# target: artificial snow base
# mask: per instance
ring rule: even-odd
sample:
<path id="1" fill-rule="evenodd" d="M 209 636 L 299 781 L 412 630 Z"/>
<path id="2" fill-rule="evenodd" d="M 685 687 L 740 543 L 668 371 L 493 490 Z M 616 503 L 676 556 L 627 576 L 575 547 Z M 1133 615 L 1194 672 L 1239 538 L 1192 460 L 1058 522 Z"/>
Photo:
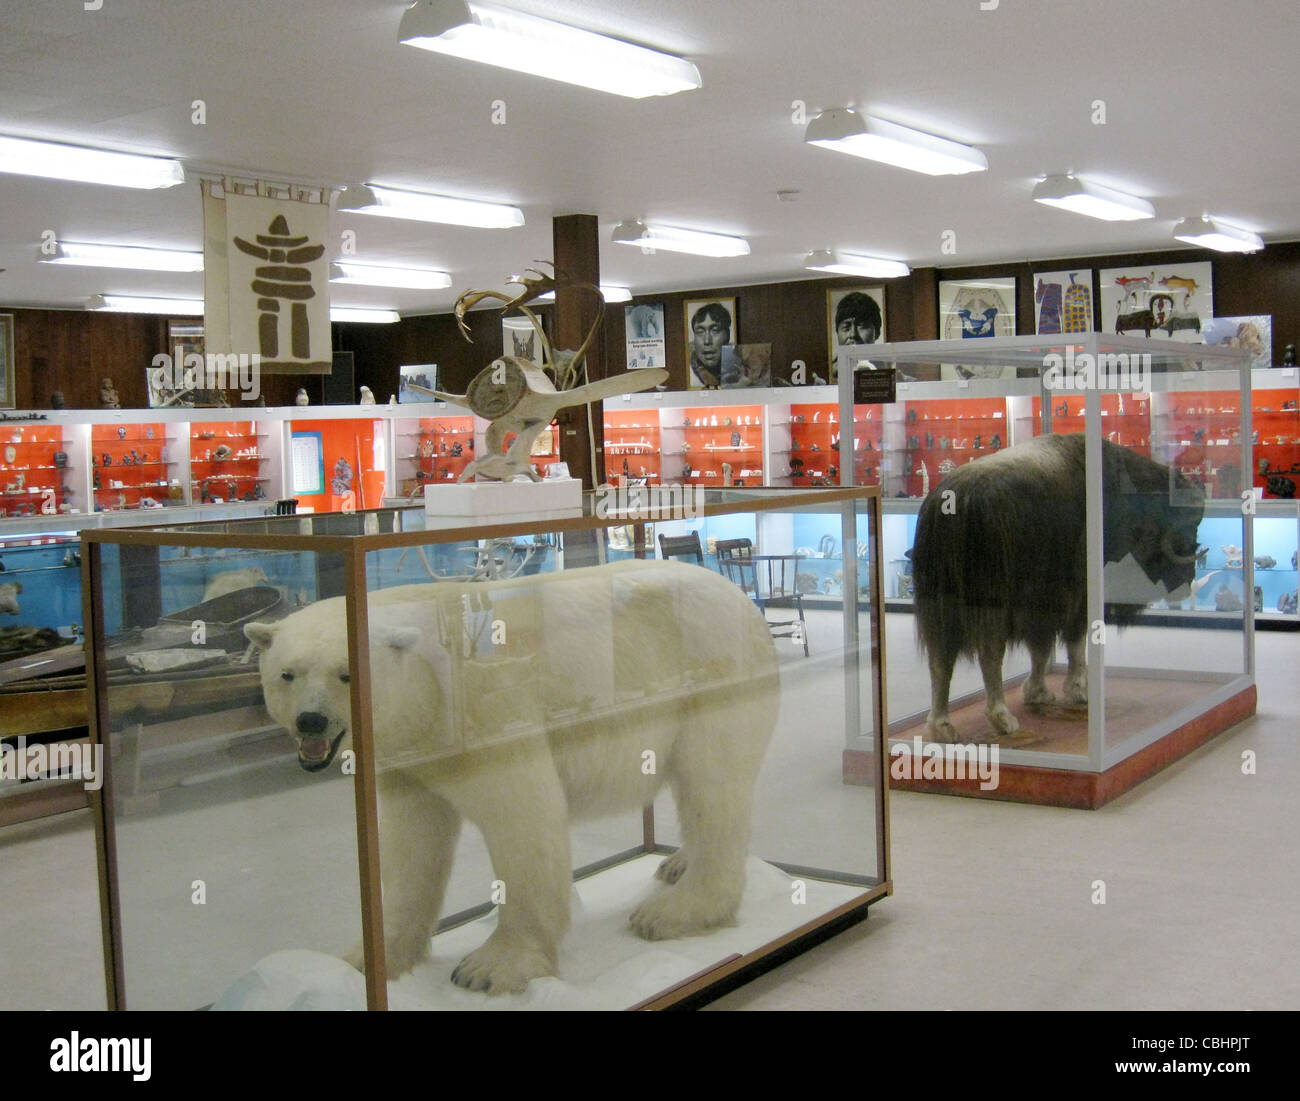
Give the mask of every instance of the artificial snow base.
<path id="1" fill-rule="evenodd" d="M 631 931 L 627 918 L 638 903 L 656 891 L 670 889 L 652 877 L 664 855 L 649 854 L 604 870 L 573 885 L 572 926 L 560 949 L 559 976 L 534 979 L 523 994 L 489 995 L 456 987 L 449 978 L 458 961 L 483 943 L 496 927 L 496 911 L 433 937 L 430 959 L 389 986 L 389 1005 L 392 1010 L 454 1010 L 627 1009 L 735 955 L 746 955 L 864 893 L 861 887 L 802 878 L 803 891 L 795 890 L 795 879 L 755 856 L 748 859 L 746 889 L 736 925 L 680 940 L 647 942 Z M 215 1003 L 213 1009 L 365 1009 L 363 976 L 335 958 L 315 952 L 286 950 L 267 957 L 238 979 Z"/>

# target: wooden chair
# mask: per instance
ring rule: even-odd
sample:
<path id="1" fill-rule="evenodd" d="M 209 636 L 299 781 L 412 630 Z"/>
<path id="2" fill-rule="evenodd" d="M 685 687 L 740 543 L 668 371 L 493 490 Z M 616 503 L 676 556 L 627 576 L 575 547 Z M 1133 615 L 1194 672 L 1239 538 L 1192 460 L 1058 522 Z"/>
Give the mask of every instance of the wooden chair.
<path id="1" fill-rule="evenodd" d="M 797 555 L 778 555 L 754 557 L 752 540 L 745 539 L 720 540 L 715 544 L 719 570 L 751 597 L 763 613 L 773 637 L 793 638 L 802 643 L 805 657 L 809 656 L 808 635 L 801 594 L 797 586 Z M 797 612 L 797 619 L 775 620 L 768 617 L 769 609 L 791 609 Z"/>
<path id="2" fill-rule="evenodd" d="M 688 559 L 693 558 L 697 564 L 704 566 L 704 558 L 698 532 L 692 532 L 684 536 L 668 536 L 661 534 L 658 537 L 661 558 L 665 560 L 672 559 Z"/>

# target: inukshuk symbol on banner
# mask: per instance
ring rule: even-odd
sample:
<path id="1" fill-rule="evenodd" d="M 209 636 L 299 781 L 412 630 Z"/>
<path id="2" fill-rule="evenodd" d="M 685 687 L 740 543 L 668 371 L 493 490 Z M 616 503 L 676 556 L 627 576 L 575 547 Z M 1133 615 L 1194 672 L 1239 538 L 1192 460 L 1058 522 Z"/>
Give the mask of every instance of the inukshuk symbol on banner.
<path id="1" fill-rule="evenodd" d="M 259 322 L 258 329 L 261 357 L 274 360 L 279 356 L 280 340 L 281 299 L 290 303 L 290 345 L 294 359 L 310 359 L 310 330 L 306 302 L 317 295 L 311 284 L 312 272 L 302 265 L 319 259 L 325 250 L 325 244 L 308 244 L 309 236 L 292 236 L 286 218 L 278 214 L 270 224 L 266 235 L 258 234 L 255 245 L 237 236 L 232 241 L 240 251 L 269 263 L 255 269 L 251 289 L 258 297 Z"/>

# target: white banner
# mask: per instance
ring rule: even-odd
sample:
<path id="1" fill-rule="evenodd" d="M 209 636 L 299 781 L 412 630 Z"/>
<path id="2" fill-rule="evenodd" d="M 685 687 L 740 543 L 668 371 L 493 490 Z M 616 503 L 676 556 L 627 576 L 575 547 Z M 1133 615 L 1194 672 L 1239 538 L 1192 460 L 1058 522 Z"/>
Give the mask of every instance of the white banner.
<path id="1" fill-rule="evenodd" d="M 332 347 L 329 313 L 328 259 L 324 250 L 329 228 L 328 204 L 230 193 L 222 200 L 213 198 L 205 188 L 205 338 L 208 352 L 259 353 L 263 373 L 331 373 Z"/>

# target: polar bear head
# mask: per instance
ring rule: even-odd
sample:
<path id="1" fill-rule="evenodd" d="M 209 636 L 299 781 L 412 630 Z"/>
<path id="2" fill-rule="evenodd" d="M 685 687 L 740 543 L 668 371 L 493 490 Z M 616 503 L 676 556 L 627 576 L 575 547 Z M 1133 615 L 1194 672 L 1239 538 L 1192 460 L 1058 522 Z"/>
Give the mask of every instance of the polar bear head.
<path id="1" fill-rule="evenodd" d="M 254 623 L 244 626 L 246 636 L 261 653 L 260 669 L 265 702 L 270 715 L 296 739 L 300 766 L 308 772 L 319 772 L 331 764 L 351 726 L 351 698 L 346 622 L 342 597 L 313 604 L 277 623 Z M 371 630 L 372 667 L 413 648 L 421 637 L 417 629 L 388 627 Z M 377 647 L 389 647 L 390 655 L 379 654 Z"/>

